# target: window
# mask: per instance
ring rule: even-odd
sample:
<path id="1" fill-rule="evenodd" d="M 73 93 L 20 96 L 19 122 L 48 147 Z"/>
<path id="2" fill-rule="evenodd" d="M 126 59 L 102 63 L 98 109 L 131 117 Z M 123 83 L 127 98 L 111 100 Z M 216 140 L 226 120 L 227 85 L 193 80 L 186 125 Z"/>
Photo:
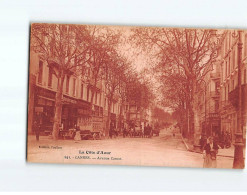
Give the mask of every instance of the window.
<path id="1" fill-rule="evenodd" d="M 39 62 L 39 66 L 38 79 L 38 83 L 42 84 L 40 83 L 42 83 L 43 69 L 43 61 L 40 60 Z"/>
<path id="2" fill-rule="evenodd" d="M 227 97 L 226 90 L 227 92 L 226 88 L 226 86 L 224 90 L 225 92 L 225 100 L 227 100 Z"/>
<path id="3" fill-rule="evenodd" d="M 76 80 L 77 79 L 73 78 L 73 96 L 76 96 Z"/>
<path id="4" fill-rule="evenodd" d="M 230 73 L 231 69 L 231 62 L 230 64 L 231 60 L 230 56 L 229 54 L 229 58 L 228 69 L 228 75 L 230 75 L 231 71 Z"/>
<path id="5" fill-rule="evenodd" d="M 236 65 L 235 58 L 235 50 L 233 50 L 233 55 L 232 59 L 233 63 L 232 66 L 234 70 L 235 67 L 235 63 Z"/>
<path id="6" fill-rule="evenodd" d="M 225 53 L 229 52 L 227 51 L 228 49 L 228 37 L 226 37 L 225 40 Z"/>
<path id="7" fill-rule="evenodd" d="M 228 84 L 227 87 L 227 99 L 228 101 L 228 96 L 230 88 L 230 84 Z"/>
<path id="8" fill-rule="evenodd" d="M 83 100 L 83 84 L 81 84 L 81 97 Z"/>
<path id="9" fill-rule="evenodd" d="M 95 104 L 97 104 L 97 92 L 95 92 Z"/>
<path id="10" fill-rule="evenodd" d="M 102 102 L 101 103 L 101 98 L 102 94 L 100 92 L 99 102 L 99 106 L 101 106 Z"/>
<path id="11" fill-rule="evenodd" d="M 67 74 L 66 85 L 66 92 L 68 95 L 69 91 L 69 82 L 70 78 Z"/>
<path id="12" fill-rule="evenodd" d="M 227 62 L 226 60 L 225 71 L 225 76 L 227 79 L 228 74 L 227 76 L 227 65 L 228 67 Z"/>
<path id="13" fill-rule="evenodd" d="M 218 80 L 216 83 L 215 81 L 215 89 L 216 93 L 219 93 L 220 83 Z"/>
<path id="14" fill-rule="evenodd" d="M 51 87 L 52 85 L 52 69 L 53 68 L 49 67 L 48 81 L 48 87 Z"/>
<path id="15" fill-rule="evenodd" d="M 223 66 L 221 66 L 221 71 L 222 75 L 221 78 L 221 82 L 223 82 L 224 78 L 223 70 Z"/>
<path id="16" fill-rule="evenodd" d="M 216 113 L 219 109 L 219 101 L 217 99 L 215 102 L 215 111 Z"/>
<path id="17" fill-rule="evenodd" d="M 89 101 L 89 85 L 87 88 L 87 101 Z"/>
<path id="18" fill-rule="evenodd" d="M 245 34 L 244 48 L 244 54 L 246 58 L 247 56 L 247 34 Z"/>
<path id="19" fill-rule="evenodd" d="M 244 84 L 246 84 L 246 78 L 247 80 L 246 76 L 247 78 L 247 72 L 245 68 L 244 73 Z"/>
<path id="20" fill-rule="evenodd" d="M 224 43 L 222 43 L 221 48 L 221 55 L 223 58 L 224 54 L 224 50 L 223 46 L 224 48 Z"/>
<path id="21" fill-rule="evenodd" d="M 233 34 L 229 33 L 229 48 L 231 48 L 231 39 L 232 35 Z"/>

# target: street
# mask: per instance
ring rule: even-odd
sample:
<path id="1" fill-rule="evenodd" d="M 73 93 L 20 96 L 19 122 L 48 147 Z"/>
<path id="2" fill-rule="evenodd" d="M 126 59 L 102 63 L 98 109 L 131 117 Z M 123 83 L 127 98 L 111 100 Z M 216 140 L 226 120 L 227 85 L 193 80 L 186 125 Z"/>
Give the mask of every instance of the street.
<path id="1" fill-rule="evenodd" d="M 246 132 L 247 78 L 246 63 L 242 60 L 247 58 L 246 32 L 241 30 L 168 28 L 160 27 L 151 28 L 120 26 L 80 25 L 73 27 L 69 24 L 44 24 L 34 23 L 31 27 L 28 119 L 28 162 L 96 164 L 191 167 L 203 167 L 204 156 L 200 153 L 203 146 L 207 154 L 205 160 L 211 168 L 211 161 L 216 165 L 215 156 L 217 152 L 217 167 L 244 169 Z M 159 135 L 159 129 L 163 129 L 159 137 L 147 138 L 152 133 Z M 131 136 L 127 138 L 117 136 L 119 131 Z M 35 142 L 35 135 L 42 135 L 39 142 Z M 179 130 L 185 139 L 177 132 L 175 138 L 172 131 Z M 61 43 L 65 43 L 71 47 L 60 47 Z M 142 133 L 147 137 L 142 138 Z M 113 136 L 118 138 L 109 139 Z M 104 139 L 100 140 L 102 135 Z"/>
<path id="2" fill-rule="evenodd" d="M 171 132 L 161 131 L 160 136 L 149 138 L 125 138 L 119 137 L 114 139 L 94 140 L 83 140 L 79 141 L 69 140 L 60 140 L 54 141 L 50 138 L 46 136 L 41 136 L 39 142 L 35 141 L 35 136 L 29 136 L 28 145 L 28 161 L 31 162 L 60 163 L 89 164 L 102 164 L 125 165 L 159 166 L 186 167 L 203 167 L 203 158 L 202 154 L 187 151 L 179 133 L 174 138 Z M 232 168 L 233 158 L 228 157 L 218 156 L 217 159 L 217 168 Z"/>

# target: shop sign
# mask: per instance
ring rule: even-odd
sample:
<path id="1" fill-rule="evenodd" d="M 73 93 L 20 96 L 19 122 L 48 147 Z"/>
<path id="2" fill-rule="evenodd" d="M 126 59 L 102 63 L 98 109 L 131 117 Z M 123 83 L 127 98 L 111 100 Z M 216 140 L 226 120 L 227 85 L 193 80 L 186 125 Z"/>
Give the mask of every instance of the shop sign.
<path id="1" fill-rule="evenodd" d="M 67 103 L 76 104 L 77 102 L 77 101 L 71 98 L 64 96 L 63 97 L 63 101 Z"/>
<path id="2" fill-rule="evenodd" d="M 90 107 L 90 103 L 86 102 L 87 101 L 78 100 L 77 102 L 78 106 L 89 108 Z"/>
<path id="3" fill-rule="evenodd" d="M 37 89 L 37 93 L 38 95 L 52 99 L 55 99 L 56 93 L 57 92 L 50 91 L 50 90 L 39 87 Z"/>

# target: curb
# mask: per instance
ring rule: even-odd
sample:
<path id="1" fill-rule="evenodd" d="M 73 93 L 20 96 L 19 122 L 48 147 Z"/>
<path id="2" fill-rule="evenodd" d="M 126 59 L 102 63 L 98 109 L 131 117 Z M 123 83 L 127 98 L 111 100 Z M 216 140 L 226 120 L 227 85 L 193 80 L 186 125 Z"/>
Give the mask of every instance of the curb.
<path id="1" fill-rule="evenodd" d="M 181 136 L 182 140 L 185 146 L 188 151 L 191 151 L 191 149 L 189 149 L 189 147 L 185 141 L 182 135 Z"/>
<path id="2" fill-rule="evenodd" d="M 196 153 L 203 154 L 201 152 L 195 151 L 192 149 L 190 149 L 188 145 L 184 139 L 182 135 L 181 136 L 182 140 L 187 150 L 187 151 Z M 234 156 L 224 155 L 222 155 L 218 154 L 217 156 L 223 157 L 234 158 Z M 244 158 L 245 160 L 245 157 Z"/>

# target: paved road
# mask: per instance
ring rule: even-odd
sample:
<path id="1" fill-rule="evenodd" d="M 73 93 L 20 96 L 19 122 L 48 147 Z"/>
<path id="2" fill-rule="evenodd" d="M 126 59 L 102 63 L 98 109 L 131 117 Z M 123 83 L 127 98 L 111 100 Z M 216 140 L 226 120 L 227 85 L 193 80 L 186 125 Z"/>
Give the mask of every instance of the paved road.
<path id="1" fill-rule="evenodd" d="M 34 136 L 29 136 L 28 159 L 33 162 L 47 162 L 89 164 L 104 164 L 127 165 L 159 166 L 192 167 L 202 167 L 203 163 L 203 159 L 201 154 L 190 152 L 187 151 L 181 139 L 181 136 L 177 134 L 174 138 L 171 133 L 163 131 L 159 137 L 145 138 L 121 138 L 101 140 L 84 140 L 76 142 L 72 140 L 62 140 L 54 141 L 46 137 L 41 137 L 39 142 L 36 142 Z M 218 157 L 218 168 L 231 168 L 233 160 L 230 158 Z"/>

